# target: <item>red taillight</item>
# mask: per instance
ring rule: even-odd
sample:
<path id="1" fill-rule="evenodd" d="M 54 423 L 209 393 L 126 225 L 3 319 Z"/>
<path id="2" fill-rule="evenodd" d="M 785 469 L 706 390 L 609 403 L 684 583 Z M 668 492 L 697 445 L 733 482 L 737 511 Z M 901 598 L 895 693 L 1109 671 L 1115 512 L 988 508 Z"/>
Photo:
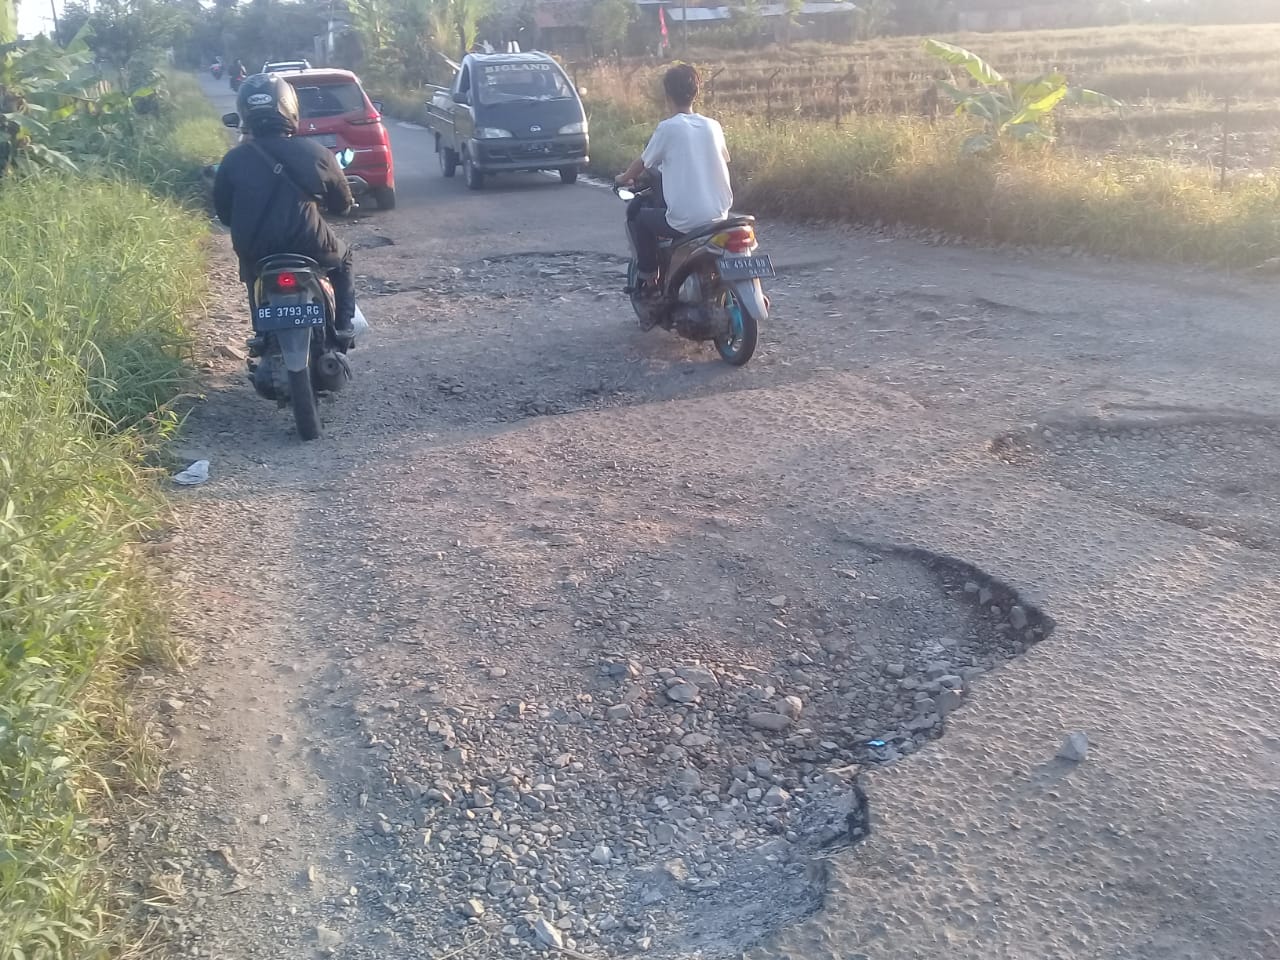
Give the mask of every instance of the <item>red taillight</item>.
<path id="1" fill-rule="evenodd" d="M 377 124 L 382 120 L 381 116 L 376 113 L 360 118 L 351 119 L 347 122 L 354 126 L 361 126 Z"/>
<path id="2" fill-rule="evenodd" d="M 712 243 L 731 253 L 740 254 L 749 252 L 756 247 L 756 238 L 754 228 L 750 226 L 743 226 L 715 235 L 712 239 Z"/>
<path id="3" fill-rule="evenodd" d="M 275 280 L 278 291 L 291 292 L 297 289 L 298 285 L 298 279 L 295 273 L 285 272 L 276 275 Z"/>
<path id="4" fill-rule="evenodd" d="M 729 237 L 726 249 L 734 253 L 746 253 L 756 246 L 755 230 L 750 227 L 729 231 Z"/>

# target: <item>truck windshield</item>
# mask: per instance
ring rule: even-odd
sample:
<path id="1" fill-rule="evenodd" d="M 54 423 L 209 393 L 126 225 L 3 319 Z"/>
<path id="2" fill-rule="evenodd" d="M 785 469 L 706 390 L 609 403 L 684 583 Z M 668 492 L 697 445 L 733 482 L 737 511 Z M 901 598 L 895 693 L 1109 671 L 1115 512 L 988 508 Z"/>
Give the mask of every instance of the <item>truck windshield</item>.
<path id="1" fill-rule="evenodd" d="M 478 86 L 479 102 L 486 105 L 520 101 L 536 101 L 573 98 L 573 90 L 560 70 L 552 63 L 526 62 L 505 62 L 482 65 Z"/>

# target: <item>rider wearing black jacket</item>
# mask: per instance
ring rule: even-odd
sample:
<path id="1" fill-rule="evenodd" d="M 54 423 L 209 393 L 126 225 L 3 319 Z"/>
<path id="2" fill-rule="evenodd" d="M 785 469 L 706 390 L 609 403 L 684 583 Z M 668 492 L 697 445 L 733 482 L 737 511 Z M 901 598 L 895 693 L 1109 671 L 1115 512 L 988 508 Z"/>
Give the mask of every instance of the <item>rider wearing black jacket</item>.
<path id="1" fill-rule="evenodd" d="M 233 246 L 239 258 L 241 279 L 248 285 L 252 304 L 256 263 L 269 256 L 290 253 L 307 256 L 329 271 L 335 295 L 335 328 L 339 334 L 351 334 L 355 307 L 355 292 L 351 249 L 339 240 L 320 215 L 320 202 L 330 214 L 346 214 L 354 203 L 346 178 L 333 153 L 308 138 L 295 138 L 299 115 L 296 92 L 288 82 L 275 75 L 261 74 L 248 78 L 240 88 L 236 106 L 251 137 L 228 152 L 217 169 L 213 195 L 218 220 L 231 228 Z"/>

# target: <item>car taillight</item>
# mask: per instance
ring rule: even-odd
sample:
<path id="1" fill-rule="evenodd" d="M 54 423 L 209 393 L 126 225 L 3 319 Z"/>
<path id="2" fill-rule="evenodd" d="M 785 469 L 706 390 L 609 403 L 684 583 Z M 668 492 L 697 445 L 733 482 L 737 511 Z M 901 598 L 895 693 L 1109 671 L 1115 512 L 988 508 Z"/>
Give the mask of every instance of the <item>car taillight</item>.
<path id="1" fill-rule="evenodd" d="M 360 118 L 355 118 L 348 121 L 351 125 L 358 126 L 371 125 L 379 123 L 382 118 L 378 113 L 373 114 Z"/>
<path id="2" fill-rule="evenodd" d="M 716 235 L 712 239 L 712 243 L 732 253 L 745 253 L 755 248 L 756 244 L 755 232 L 753 227 L 739 227 Z"/>
<path id="3" fill-rule="evenodd" d="M 292 292 L 296 290 L 298 286 L 298 279 L 295 273 L 283 272 L 275 275 L 275 281 L 277 289 L 284 292 Z"/>

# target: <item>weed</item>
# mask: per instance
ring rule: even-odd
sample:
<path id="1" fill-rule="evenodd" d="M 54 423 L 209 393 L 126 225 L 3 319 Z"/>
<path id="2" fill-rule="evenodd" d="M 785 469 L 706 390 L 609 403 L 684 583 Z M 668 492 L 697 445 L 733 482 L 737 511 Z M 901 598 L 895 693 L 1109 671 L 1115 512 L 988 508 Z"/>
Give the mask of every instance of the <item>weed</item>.
<path id="1" fill-rule="evenodd" d="M 97 960 L 123 947 L 123 927 L 112 914 L 88 819 L 114 790 L 145 783 L 154 775 L 154 746 L 123 705 L 120 678 L 145 658 L 165 655 L 164 611 L 136 548 L 165 508 L 146 463 L 157 417 L 152 415 L 186 383 L 182 318 L 198 306 L 206 290 L 206 266 L 199 251 L 203 225 L 177 203 L 124 181 L 122 174 L 146 175 L 162 192 L 178 192 L 187 172 L 196 170 L 218 127 L 170 116 L 137 119 L 140 140 L 129 155 L 106 154 L 90 165 L 101 175 L 10 176 L 0 187 L 0 402 L 0 918 L 0 960 Z M 163 158 L 145 165 L 134 161 L 146 155 Z"/>

